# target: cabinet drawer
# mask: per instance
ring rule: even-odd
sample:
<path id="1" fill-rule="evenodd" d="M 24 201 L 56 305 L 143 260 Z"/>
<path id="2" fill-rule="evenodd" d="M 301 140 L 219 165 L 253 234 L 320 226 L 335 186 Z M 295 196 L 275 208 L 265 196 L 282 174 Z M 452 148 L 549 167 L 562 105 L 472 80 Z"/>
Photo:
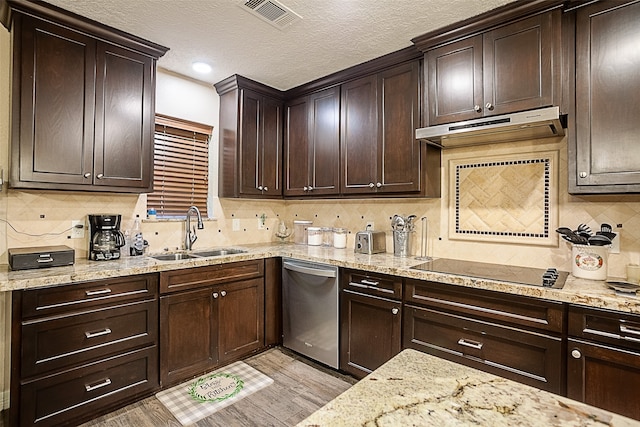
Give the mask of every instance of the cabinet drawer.
<path id="1" fill-rule="evenodd" d="M 400 300 L 402 297 L 402 278 L 361 271 L 351 270 L 344 270 L 342 277 L 342 289 L 387 298 Z"/>
<path id="2" fill-rule="evenodd" d="M 404 325 L 403 348 L 412 348 L 498 375 L 554 393 L 561 393 L 563 381 L 563 344 L 560 338 L 503 326 L 470 318 L 408 305 L 404 309 Z"/>
<path id="3" fill-rule="evenodd" d="M 27 318 L 38 316 L 42 316 L 59 313 L 67 313 L 74 310 L 80 310 L 104 304 L 115 304 L 128 300 L 153 298 L 157 293 L 158 274 L 148 275 L 132 276 L 48 288 L 23 291 L 22 300 L 22 317 Z"/>
<path id="4" fill-rule="evenodd" d="M 209 286 L 224 282 L 260 277 L 264 274 L 264 260 L 252 260 L 239 262 L 222 264 L 210 266 L 163 272 L 160 275 L 160 292 L 165 293 L 193 289 L 199 287 Z"/>
<path id="5" fill-rule="evenodd" d="M 509 323 L 515 325 L 559 333 L 563 331 L 565 307 L 563 303 L 507 294 L 500 292 L 489 291 L 454 285 L 450 285 L 427 281 L 407 280 L 405 292 L 405 301 L 432 308 L 480 317 L 489 320 Z"/>
<path id="6" fill-rule="evenodd" d="M 23 322 L 22 331 L 22 378 L 99 358 L 105 355 L 153 344 L 157 339 L 157 314 L 158 306 L 157 299 L 149 301 L 140 301 L 113 307 L 94 310 L 84 313 L 50 319 Z"/>
<path id="7" fill-rule="evenodd" d="M 568 333 L 570 336 L 579 337 L 596 341 L 607 344 L 611 344 L 636 350 L 640 350 L 640 316 L 631 314 L 577 306 L 570 306 L 568 318 Z"/>
<path id="8" fill-rule="evenodd" d="M 157 354 L 157 347 L 153 346 L 104 360 L 98 363 L 91 363 L 70 371 L 66 371 L 60 374 L 46 377 L 36 381 L 23 383 L 21 391 L 21 426 L 59 426 L 76 419 L 85 419 L 121 401 L 153 391 L 158 387 Z"/>

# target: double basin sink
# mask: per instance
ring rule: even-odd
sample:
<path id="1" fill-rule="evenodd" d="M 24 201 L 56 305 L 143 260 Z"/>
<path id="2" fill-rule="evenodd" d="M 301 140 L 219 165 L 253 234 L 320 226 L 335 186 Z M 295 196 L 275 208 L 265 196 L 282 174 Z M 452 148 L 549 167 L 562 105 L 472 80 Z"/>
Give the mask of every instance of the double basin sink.
<path id="1" fill-rule="evenodd" d="M 206 250 L 200 251 L 196 251 L 189 253 L 176 253 L 164 254 L 152 255 L 148 257 L 161 261 L 172 261 L 192 259 L 196 259 L 214 257 L 237 254 L 242 253 L 246 253 L 247 251 L 242 249 L 228 248 L 222 249 Z"/>

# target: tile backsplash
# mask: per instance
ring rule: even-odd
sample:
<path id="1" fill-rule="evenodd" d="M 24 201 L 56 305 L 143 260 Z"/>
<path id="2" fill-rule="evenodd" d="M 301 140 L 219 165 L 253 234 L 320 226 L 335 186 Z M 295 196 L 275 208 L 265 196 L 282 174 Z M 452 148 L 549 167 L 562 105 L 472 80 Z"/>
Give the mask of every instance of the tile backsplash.
<path id="1" fill-rule="evenodd" d="M 349 230 L 346 250 L 353 250 L 355 232 L 363 230 L 368 223 L 373 223 L 375 229 L 387 232 L 387 252 L 394 252 L 390 222 L 394 214 L 428 217 L 428 252 L 430 256 L 537 267 L 556 266 L 566 271 L 571 271 L 571 250 L 564 241 L 551 246 L 540 246 L 515 243 L 457 240 L 449 238 L 449 187 L 444 183 L 442 197 L 438 199 L 394 199 L 274 200 L 214 199 L 210 211 L 215 219 L 206 220 L 204 230 L 198 230 L 198 241 L 194 244 L 195 248 L 274 242 L 278 240 L 274 234 L 281 219 L 291 228 L 295 219 L 312 220 L 316 226 L 343 227 Z M 0 223 L 0 231 L 4 232 L 5 238 L 0 240 L 0 262 L 7 263 L 6 248 L 63 244 L 75 248 L 77 258 L 86 258 L 88 245 L 88 229 L 84 239 L 69 239 L 71 221 L 85 219 L 89 213 L 122 213 L 123 228 L 131 228 L 135 214 L 145 217 L 146 196 L 139 195 L 24 191 L 8 190 L 0 195 L 0 218 L 7 220 L 11 225 Z M 574 228 L 580 223 L 585 223 L 594 229 L 604 222 L 614 225 L 614 231 L 620 231 L 621 253 L 609 255 L 609 275 L 624 276 L 626 263 L 640 263 L 640 195 L 592 196 L 572 196 L 567 193 L 566 140 L 555 142 L 530 142 L 468 148 L 443 151 L 443 178 L 449 176 L 449 160 L 472 157 L 477 159 L 520 152 L 529 152 L 555 150 L 559 151 L 558 208 L 558 225 Z M 149 241 L 151 253 L 175 249 L 183 246 L 184 221 L 144 221 L 142 225 L 145 238 Z M 417 220 L 410 252 L 417 256 L 420 252 L 421 221 Z M 264 215 L 265 227 L 259 230 L 258 222 Z M 234 219 L 239 229 L 234 231 Z"/>

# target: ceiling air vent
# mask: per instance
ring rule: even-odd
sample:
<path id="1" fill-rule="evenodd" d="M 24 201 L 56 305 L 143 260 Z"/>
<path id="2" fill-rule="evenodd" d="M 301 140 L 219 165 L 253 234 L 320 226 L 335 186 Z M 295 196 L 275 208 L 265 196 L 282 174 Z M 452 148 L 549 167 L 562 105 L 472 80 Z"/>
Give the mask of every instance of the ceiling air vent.
<path id="1" fill-rule="evenodd" d="M 302 18 L 292 10 L 276 0 L 242 0 L 239 6 L 244 10 L 256 16 L 277 28 L 282 30 L 286 28 L 294 22 Z"/>

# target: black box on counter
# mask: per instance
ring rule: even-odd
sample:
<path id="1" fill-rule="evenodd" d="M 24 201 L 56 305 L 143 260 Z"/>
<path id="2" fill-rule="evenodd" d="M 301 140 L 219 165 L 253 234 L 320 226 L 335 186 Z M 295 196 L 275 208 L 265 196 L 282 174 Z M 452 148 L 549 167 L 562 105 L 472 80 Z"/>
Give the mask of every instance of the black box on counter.
<path id="1" fill-rule="evenodd" d="M 62 245 L 58 246 L 29 247 L 25 248 L 8 248 L 9 264 L 12 270 L 19 270 L 43 268 L 61 266 L 74 265 L 75 251 L 67 246 Z"/>

